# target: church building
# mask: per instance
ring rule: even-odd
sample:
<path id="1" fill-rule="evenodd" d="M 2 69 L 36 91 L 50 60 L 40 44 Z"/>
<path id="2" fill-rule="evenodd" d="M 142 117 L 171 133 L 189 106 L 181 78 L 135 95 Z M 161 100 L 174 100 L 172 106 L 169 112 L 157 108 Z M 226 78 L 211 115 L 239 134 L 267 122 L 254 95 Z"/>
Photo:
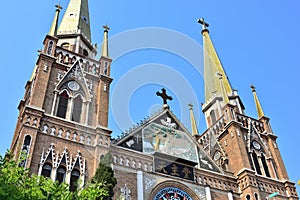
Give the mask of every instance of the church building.
<path id="1" fill-rule="evenodd" d="M 110 152 L 112 156 L 112 165 L 117 181 L 113 199 L 138 200 L 259 200 L 271 199 L 268 195 L 276 193 L 276 200 L 298 200 L 295 184 L 290 181 L 286 169 L 276 142 L 277 136 L 273 133 L 269 119 L 264 113 L 254 86 L 251 87 L 258 114 L 258 119 L 247 116 L 244 111 L 245 107 L 236 90 L 233 89 L 217 54 L 209 34 L 208 25 L 202 18 L 197 21 L 202 25 L 204 57 L 205 102 L 202 106 L 207 128 L 203 133 L 198 133 L 192 105 L 189 105 L 190 118 L 192 130 L 188 130 L 172 112 L 167 102 L 172 99 L 164 88 L 160 91 L 152 92 L 164 100 L 161 110 L 153 116 L 146 118 L 128 131 L 115 138 L 111 137 L 112 132 L 108 123 L 110 92 L 112 60 L 109 56 L 108 39 L 109 28 L 105 25 L 101 52 L 97 52 L 97 46 L 92 43 L 89 13 L 88 0 L 70 0 L 60 23 L 58 19 L 62 8 L 57 4 L 52 26 L 43 43 L 43 48 L 40 52 L 31 79 L 26 83 L 24 97 L 18 106 L 19 114 L 11 146 L 12 151 L 18 158 L 21 152 L 25 152 L 26 156 L 19 166 L 30 168 L 32 174 L 48 177 L 54 181 L 69 183 L 71 192 L 82 186 L 94 175 L 99 163 L 105 154 Z M 97 53 L 101 54 L 100 59 L 96 59 Z M 81 185 L 77 186 L 77 180 Z"/>

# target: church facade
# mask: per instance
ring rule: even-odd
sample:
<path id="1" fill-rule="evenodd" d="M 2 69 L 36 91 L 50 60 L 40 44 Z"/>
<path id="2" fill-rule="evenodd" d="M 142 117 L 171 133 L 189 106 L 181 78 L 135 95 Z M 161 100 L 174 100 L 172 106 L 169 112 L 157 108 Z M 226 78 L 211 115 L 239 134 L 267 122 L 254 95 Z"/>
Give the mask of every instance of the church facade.
<path id="1" fill-rule="evenodd" d="M 211 40 L 207 23 L 202 19 L 197 20 L 202 26 L 204 57 L 205 103 L 201 106 L 206 120 L 207 130 L 199 135 L 195 122 L 192 105 L 190 105 L 191 133 L 171 111 L 167 101 L 172 99 L 164 89 L 155 93 L 163 99 L 163 106 L 156 115 L 144 119 L 138 125 L 114 139 L 110 137 L 113 130 L 109 129 L 108 118 L 111 77 L 110 71 L 112 60 L 109 56 L 108 45 L 108 27 L 104 25 L 104 33 L 100 59 L 96 60 L 97 48 L 91 41 L 88 0 L 71 0 L 59 25 L 58 22 L 61 7 L 57 5 L 53 22 L 49 32 L 45 37 L 42 50 L 39 55 L 32 76 L 26 85 L 24 97 L 20 102 L 18 120 L 10 149 L 18 157 L 22 151 L 27 156 L 20 162 L 20 166 L 31 168 L 31 173 L 46 177 L 59 182 L 68 182 L 71 191 L 81 186 L 95 174 L 98 164 L 106 153 L 110 152 L 112 156 L 112 165 L 117 182 L 114 199 L 137 200 L 161 200 L 166 199 L 189 200 L 254 200 L 269 199 L 269 194 L 277 194 L 276 199 L 288 200 L 299 199 L 294 184 L 290 181 L 276 142 L 277 136 L 273 133 L 268 117 L 265 116 L 254 86 L 251 86 L 258 114 L 258 120 L 244 114 L 244 106 L 237 92 L 233 90 Z M 79 179 L 82 185 L 75 185 Z"/>

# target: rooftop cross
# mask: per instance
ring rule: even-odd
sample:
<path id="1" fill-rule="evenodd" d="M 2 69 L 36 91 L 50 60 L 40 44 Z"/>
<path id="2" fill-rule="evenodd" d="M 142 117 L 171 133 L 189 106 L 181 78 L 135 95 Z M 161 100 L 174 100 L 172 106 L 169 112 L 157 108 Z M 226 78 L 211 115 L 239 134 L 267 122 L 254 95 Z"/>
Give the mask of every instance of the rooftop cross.
<path id="1" fill-rule="evenodd" d="M 60 4 L 56 4 L 55 7 L 59 10 L 63 9 L 62 8 Z"/>
<path id="2" fill-rule="evenodd" d="M 167 95 L 166 93 L 166 89 L 164 88 L 161 89 L 162 92 L 160 93 L 161 92 L 156 92 L 156 95 L 161 97 L 163 100 L 163 104 L 165 105 L 166 104 L 167 106 L 167 100 L 171 100 L 170 101 L 174 99 L 172 97 Z"/>
<path id="3" fill-rule="evenodd" d="M 102 27 L 106 30 L 104 31 L 109 31 L 111 29 L 106 25 L 105 25 Z"/>
<path id="4" fill-rule="evenodd" d="M 202 30 L 206 30 L 209 25 L 209 24 L 204 21 L 204 18 L 200 18 L 202 19 L 198 19 L 197 22 L 201 24 L 202 24 Z"/>

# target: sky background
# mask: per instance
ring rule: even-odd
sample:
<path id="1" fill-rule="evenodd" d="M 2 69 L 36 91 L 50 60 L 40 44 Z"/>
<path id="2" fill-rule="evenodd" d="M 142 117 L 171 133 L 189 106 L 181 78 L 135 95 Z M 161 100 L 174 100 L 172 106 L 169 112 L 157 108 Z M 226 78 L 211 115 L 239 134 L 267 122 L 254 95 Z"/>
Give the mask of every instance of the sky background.
<path id="1" fill-rule="evenodd" d="M 100 46 L 103 35 L 102 25 L 107 24 L 111 27 L 109 34 L 111 38 L 110 53 L 115 59 L 112 65 L 111 74 L 114 80 L 111 86 L 111 111 L 109 117 L 109 126 L 113 131 L 114 138 L 125 129 L 130 127 L 130 123 L 122 123 L 116 111 L 119 104 L 124 105 L 126 113 L 120 117 L 128 117 L 130 121 L 138 122 L 161 106 L 161 100 L 154 93 L 164 86 L 175 100 L 170 103 L 171 109 L 184 124 L 189 127 L 187 102 L 194 104 L 200 134 L 206 129 L 205 121 L 199 108 L 204 99 L 203 78 L 201 74 L 201 65 L 193 65 L 196 57 L 201 64 L 203 57 L 202 46 L 201 26 L 195 21 L 203 16 L 209 24 L 210 35 L 232 85 L 238 92 L 246 108 L 246 114 L 256 118 L 257 116 L 251 91 L 249 86 L 254 83 L 266 116 L 270 117 L 273 131 L 278 137 L 278 144 L 290 178 L 294 182 L 300 179 L 299 165 L 300 161 L 299 105 L 300 43 L 300 2 L 296 0 L 283 1 L 275 0 L 230 1 L 202 0 L 179 1 L 163 0 L 141 1 L 133 0 L 123 1 L 113 0 L 107 1 L 89 0 L 90 22 L 92 29 L 92 41 Z M 2 59 L 1 66 L 2 77 L 0 81 L 0 89 L 2 93 L 0 100 L 0 125 L 1 129 L 0 138 L 0 154 L 3 155 L 10 145 L 18 115 L 17 107 L 24 94 L 24 87 L 32 72 L 38 55 L 37 51 L 43 47 L 43 39 L 48 32 L 52 22 L 55 10 L 54 5 L 59 2 L 65 10 L 67 6 L 68 0 L 53 0 L 43 1 L 39 0 L 21 1 L 12 0 L 2 2 L 0 40 L 2 45 L 0 55 Z M 155 40 L 157 37 L 159 42 L 152 47 L 142 42 Z M 121 46 L 127 46 L 130 51 L 119 52 Z M 158 35 L 149 35 L 149 30 L 156 30 Z M 138 49 L 129 45 L 136 42 Z M 162 46 L 162 42 L 166 42 L 166 46 Z M 179 46 L 184 51 L 180 53 Z"/>

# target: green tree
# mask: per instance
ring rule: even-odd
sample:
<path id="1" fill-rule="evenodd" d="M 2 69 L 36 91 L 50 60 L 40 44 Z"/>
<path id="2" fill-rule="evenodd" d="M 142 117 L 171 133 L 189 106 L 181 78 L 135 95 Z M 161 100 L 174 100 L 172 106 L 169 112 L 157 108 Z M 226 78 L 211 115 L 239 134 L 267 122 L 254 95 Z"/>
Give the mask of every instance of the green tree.
<path id="1" fill-rule="evenodd" d="M 114 172 L 111 167 L 112 159 L 111 155 L 112 154 L 108 153 L 101 159 L 95 174 L 93 178 L 91 179 L 91 183 L 104 183 L 98 188 L 106 189 L 104 190 L 108 191 L 109 196 L 103 199 L 107 200 L 111 200 L 114 195 L 114 191 L 113 190 L 117 182 L 116 178 L 114 176 Z"/>
<path id="2" fill-rule="evenodd" d="M 94 200 L 96 199 L 103 200 L 109 196 L 106 184 L 98 181 L 93 183 L 89 183 L 83 188 L 78 191 L 73 192 L 69 191 L 69 185 L 65 183 L 52 182 L 51 180 L 42 176 L 38 176 L 34 175 L 30 176 L 29 170 L 18 166 L 18 161 L 15 161 L 12 153 L 8 152 L 4 157 L 0 155 L 0 199 L 11 200 L 37 200 L 35 199 L 44 200 Z"/>

